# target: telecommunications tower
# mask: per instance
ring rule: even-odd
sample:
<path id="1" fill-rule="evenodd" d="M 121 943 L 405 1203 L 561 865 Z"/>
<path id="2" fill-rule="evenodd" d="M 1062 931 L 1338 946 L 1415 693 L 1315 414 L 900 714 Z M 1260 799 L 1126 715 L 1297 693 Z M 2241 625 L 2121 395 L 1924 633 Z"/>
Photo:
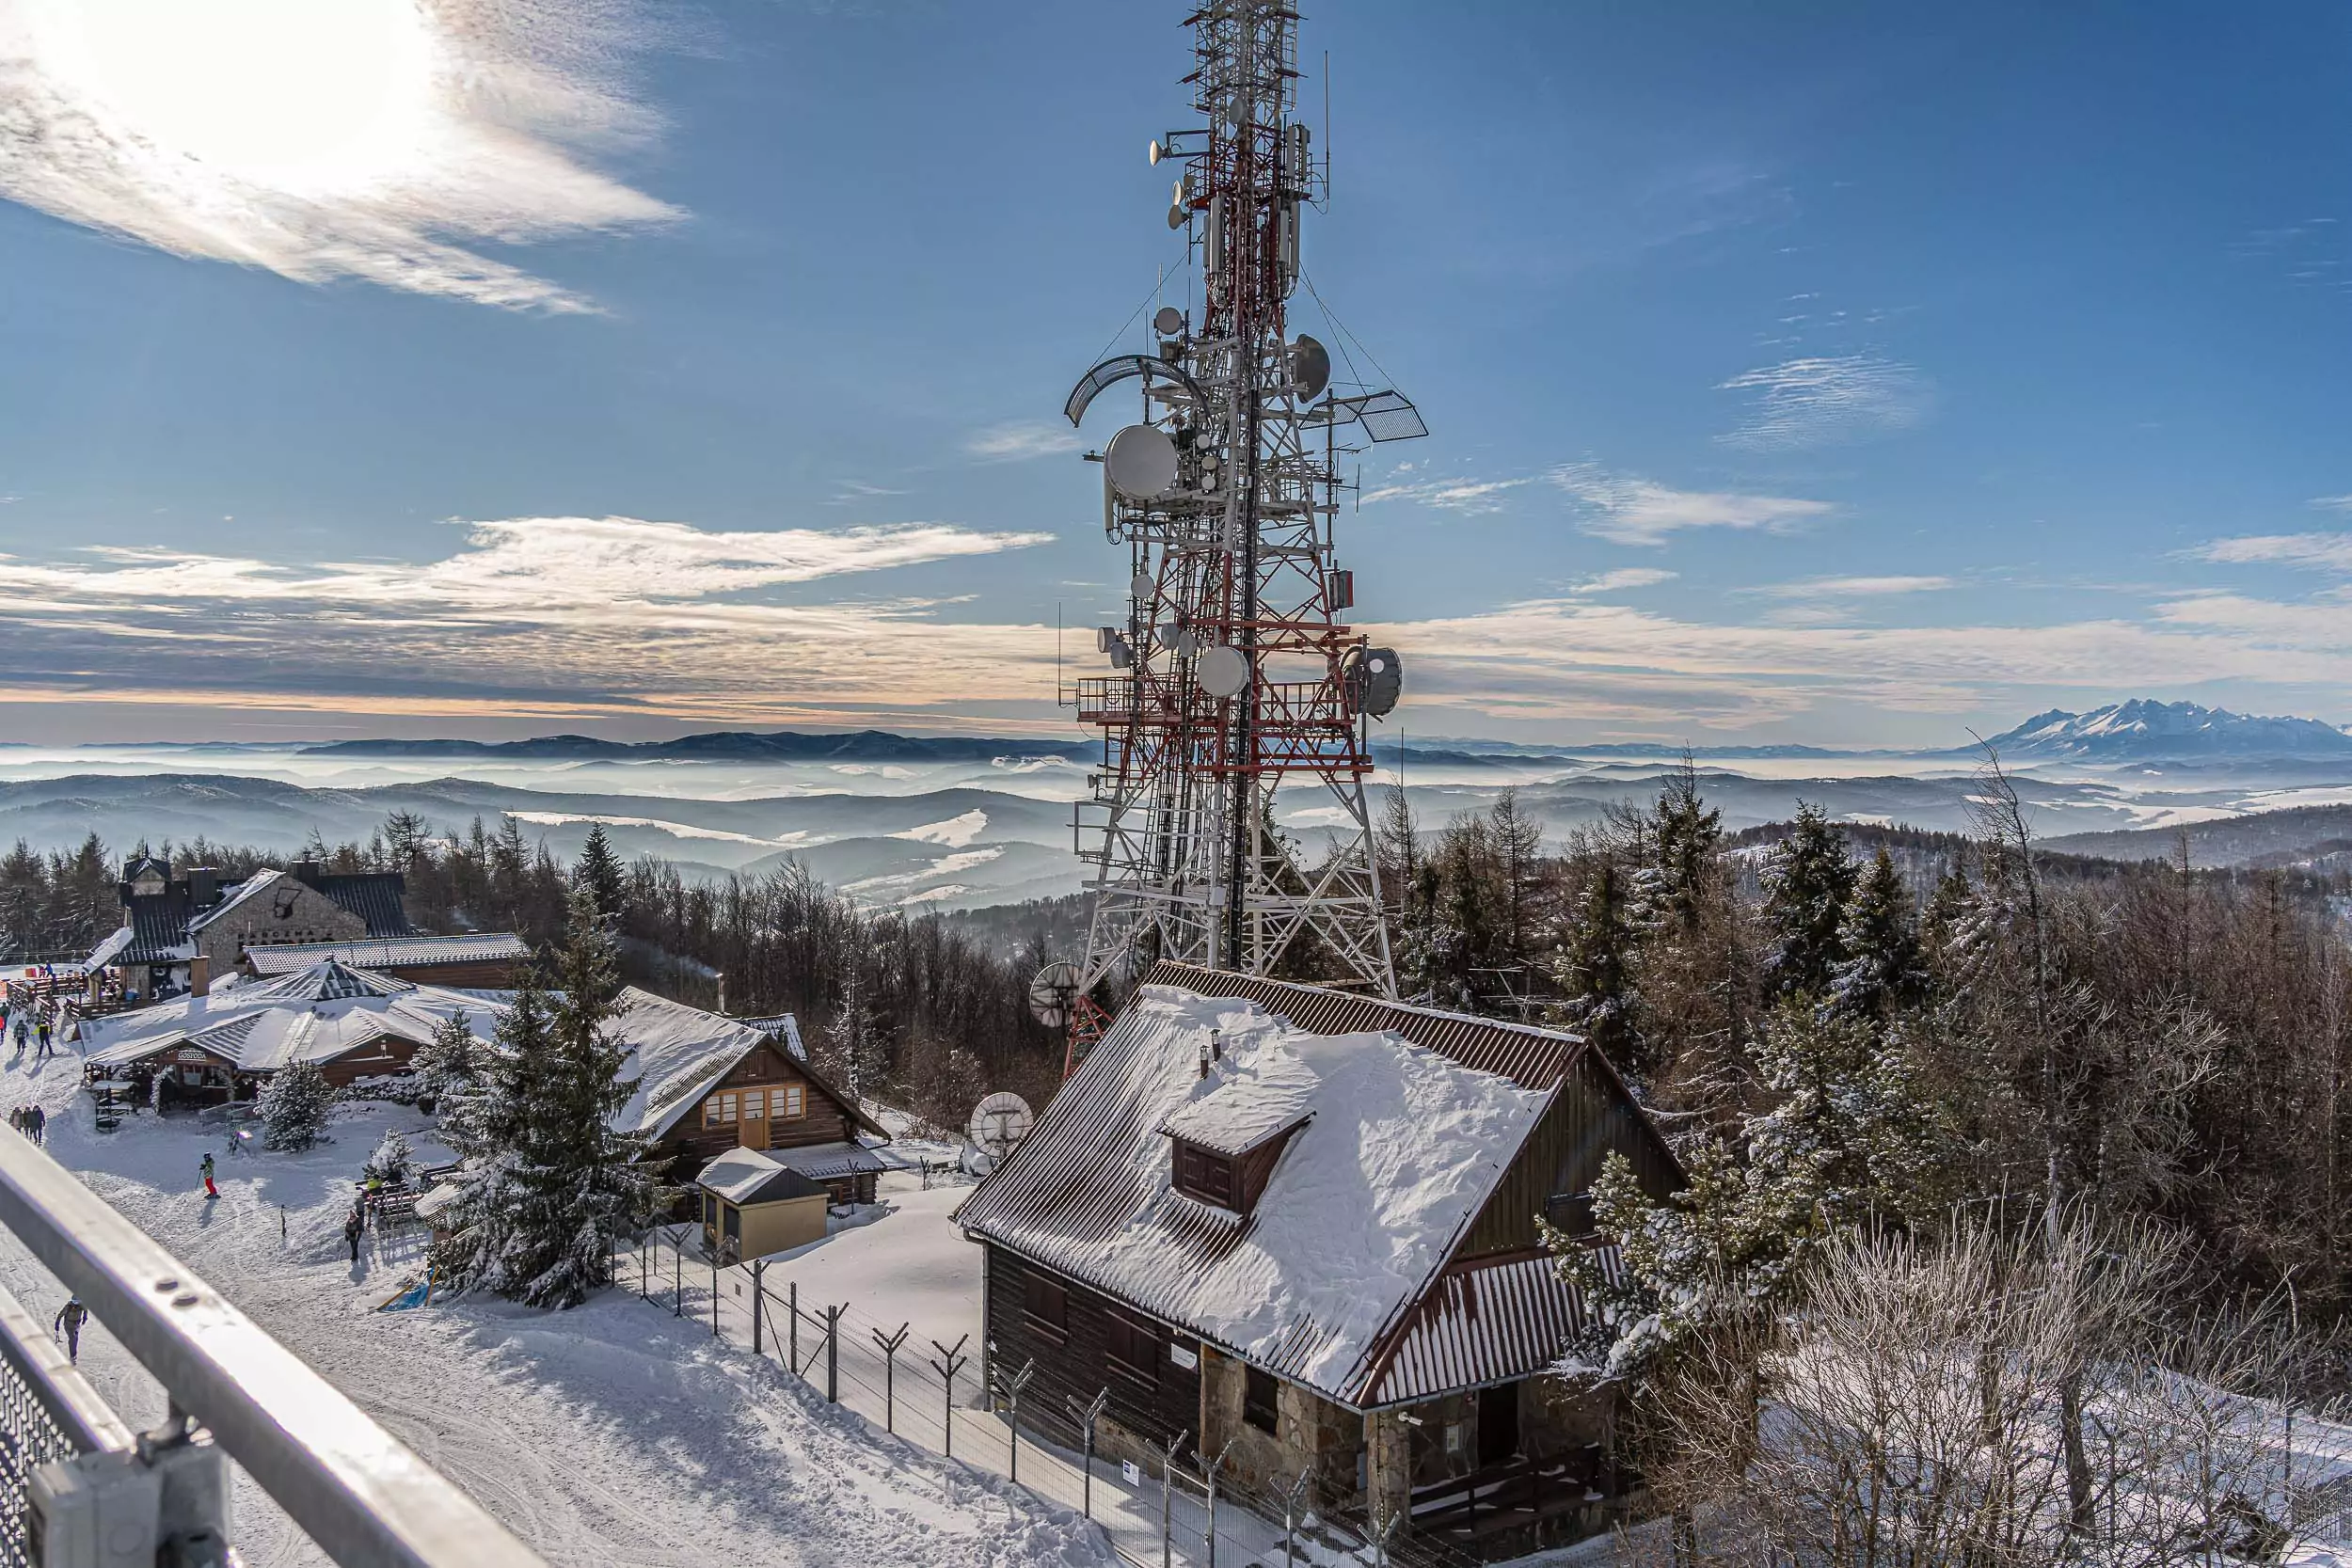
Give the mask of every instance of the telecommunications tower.
<path id="1" fill-rule="evenodd" d="M 1128 379 L 1140 382 L 1141 418 L 1115 433 L 1103 452 L 1104 531 L 1131 554 L 1131 605 L 1124 624 L 1099 628 L 1095 649 L 1111 672 L 1074 683 L 1080 719 L 1102 732 L 1102 761 L 1077 808 L 1077 842 L 1094 900 L 1085 958 L 1038 976 L 1039 1012 L 1069 1022 L 1075 1052 L 1102 1022 L 1088 997 L 1099 981 L 1158 957 L 1262 975 L 1290 958 L 1328 980 L 1392 997 L 1394 981 L 1364 784 L 1372 768 L 1368 722 L 1391 711 L 1402 689 L 1395 651 L 1373 647 L 1341 619 L 1355 602 L 1353 576 L 1333 558 L 1343 456 L 1371 442 L 1426 435 L 1415 406 L 1394 390 L 1334 388 L 1329 352 L 1311 336 L 1290 337 L 1286 310 L 1300 279 L 1302 214 L 1328 195 L 1328 167 L 1297 113 L 1296 12 L 1281 0 L 1207 0 L 1184 23 L 1194 34 L 1194 125 L 1152 141 L 1150 161 L 1179 170 L 1168 220 L 1200 268 L 1198 312 L 1163 306 L 1152 320 L 1157 353 L 1118 355 L 1090 369 L 1070 394 L 1064 412 L 1076 426 L 1099 393 Z M 1315 793 L 1325 848 L 1294 856 L 1272 826 L 1277 789 Z"/>

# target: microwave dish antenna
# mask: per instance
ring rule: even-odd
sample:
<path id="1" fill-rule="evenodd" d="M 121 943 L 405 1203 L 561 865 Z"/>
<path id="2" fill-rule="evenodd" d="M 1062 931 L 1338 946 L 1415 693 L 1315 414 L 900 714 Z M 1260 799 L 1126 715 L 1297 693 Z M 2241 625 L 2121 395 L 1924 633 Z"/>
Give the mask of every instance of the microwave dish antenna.
<path id="1" fill-rule="evenodd" d="M 999 1165 L 1025 1138 L 1036 1123 L 1034 1114 L 1023 1096 L 1009 1092 L 995 1092 L 981 1100 L 970 1115 L 966 1128 L 969 1142 L 987 1152 Z"/>
<path id="2" fill-rule="evenodd" d="M 1177 445 L 1166 432 L 1153 425 L 1135 423 L 1115 433 L 1105 451 L 1104 462 L 1110 483 L 1121 495 L 1135 500 L 1147 501 L 1167 494 L 1175 484 L 1181 468 Z"/>

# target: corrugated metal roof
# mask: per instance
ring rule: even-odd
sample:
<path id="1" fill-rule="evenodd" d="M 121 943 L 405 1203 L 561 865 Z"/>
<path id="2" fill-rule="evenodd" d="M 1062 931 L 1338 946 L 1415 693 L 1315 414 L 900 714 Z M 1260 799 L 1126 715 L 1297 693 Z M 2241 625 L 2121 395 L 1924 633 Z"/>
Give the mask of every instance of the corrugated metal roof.
<path id="1" fill-rule="evenodd" d="M 1560 1276 L 1556 1259 L 1546 1254 L 1522 1255 L 1448 1270 L 1423 1296 L 1412 1318 L 1391 1342 L 1367 1395 L 1367 1405 L 1376 1407 L 1419 1402 L 1454 1391 L 1521 1380 L 1558 1361 L 1583 1323 L 1583 1307 L 1573 1286 Z M 1613 1276 L 1619 1268 L 1614 1245 L 1601 1248 L 1603 1269 Z"/>
<path id="2" fill-rule="evenodd" d="M 1130 1006 L 1047 1108 L 1035 1132 L 966 1202 L 959 1217 L 967 1229 L 1348 1406 L 1372 1408 L 1525 1377 L 1558 1359 L 1568 1348 L 1581 1317 L 1573 1292 L 1541 1253 L 1459 1259 L 1470 1227 L 1452 1231 L 1370 1339 L 1339 1344 L 1331 1326 L 1300 1308 L 1272 1336 L 1237 1345 L 1187 1307 L 1194 1286 L 1249 1250 L 1253 1223 L 1168 1190 L 1165 1155 L 1140 1135 L 1166 1123 L 1169 1075 L 1191 1078 L 1194 1042 L 1184 1042 L 1179 1063 L 1155 1059 Z M 1311 1035 L 1397 1035 L 1457 1065 L 1545 1095 L 1556 1105 L 1569 1064 L 1588 1054 L 1629 1109 L 1633 1102 L 1603 1061 L 1574 1035 L 1391 1003 L 1313 987 L 1161 962 L 1144 984 L 1248 1003 Z M 1490 1196 L 1527 1143 L 1533 1121 L 1485 1152 L 1482 1196 Z M 1279 1265 L 1254 1285 L 1270 1299 L 1315 1285 Z M 1139 1240 L 1162 1254 L 1149 1272 L 1115 1264 L 1115 1256 Z M 1286 1153 L 1267 1192 L 1271 1204 L 1292 1156 Z M 1657 1132 L 1633 1110 L 1648 1138 Z"/>
<path id="3" fill-rule="evenodd" d="M 188 928 L 193 907 L 184 886 L 158 895 L 133 896 L 124 901 L 125 920 L 135 932 L 132 943 L 116 958 L 122 964 L 156 964 L 189 960 L 195 954 Z"/>
<path id="4" fill-rule="evenodd" d="M 813 1180 L 823 1180 L 854 1175 L 882 1172 L 890 1166 L 861 1145 L 845 1141 L 817 1145 L 767 1149 L 765 1156 L 783 1166 Z"/>
<path id="5" fill-rule="evenodd" d="M 531 956 L 528 944 L 512 933 L 466 933 L 462 934 L 379 938 L 356 941 L 253 945 L 246 949 L 245 961 L 257 976 L 272 977 L 306 969 L 328 957 L 353 969 L 370 970 L 429 965 L 519 960 Z"/>

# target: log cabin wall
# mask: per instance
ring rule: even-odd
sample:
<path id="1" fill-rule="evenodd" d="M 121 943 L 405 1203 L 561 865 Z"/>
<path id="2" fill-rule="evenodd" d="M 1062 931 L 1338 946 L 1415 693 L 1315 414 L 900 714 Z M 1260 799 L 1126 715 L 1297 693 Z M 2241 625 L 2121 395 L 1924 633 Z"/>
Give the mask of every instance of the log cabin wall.
<path id="1" fill-rule="evenodd" d="M 1553 1196 L 1589 1192 L 1608 1152 L 1622 1152 L 1630 1160 L 1645 1192 L 1661 1200 L 1682 1185 L 1679 1171 L 1614 1078 L 1588 1053 L 1579 1053 L 1554 1099 L 1527 1138 L 1455 1255 L 1456 1259 L 1533 1248 L 1542 1243 L 1534 1220 Z"/>
<path id="2" fill-rule="evenodd" d="M 771 1119 L 762 1148 L 780 1148 L 855 1140 L 856 1126 L 844 1108 L 821 1086 L 809 1079 L 775 1046 L 764 1043 L 751 1053 L 677 1121 L 663 1142 L 663 1151 L 672 1157 L 688 1159 L 695 1165 L 740 1145 L 741 1133 L 739 1121 L 707 1125 L 706 1108 L 714 1097 L 731 1091 L 739 1094 L 744 1088 L 803 1085 L 803 1116 L 795 1119 Z"/>
<path id="3" fill-rule="evenodd" d="M 1106 1388 L 1111 1398 L 1098 1430 L 1098 1454 L 1156 1463 L 1157 1454 L 1148 1448 L 1187 1432 L 1186 1452 L 1198 1436 L 1201 1407 L 1200 1346 L 1195 1338 L 1127 1310 L 1077 1282 L 993 1244 L 984 1243 L 989 1361 L 1006 1377 L 1033 1360 L 1037 1370 L 1022 1399 L 1022 1426 L 1073 1447 L 1081 1440 L 1064 1400 L 1086 1405 Z M 1114 1333 L 1150 1332 L 1153 1365 L 1149 1377 L 1111 1354 Z M 1061 1291 L 1065 1317 L 1059 1329 L 1030 1311 L 1032 1279 Z M 1195 1362 L 1188 1369 L 1176 1358 L 1179 1349 Z"/>

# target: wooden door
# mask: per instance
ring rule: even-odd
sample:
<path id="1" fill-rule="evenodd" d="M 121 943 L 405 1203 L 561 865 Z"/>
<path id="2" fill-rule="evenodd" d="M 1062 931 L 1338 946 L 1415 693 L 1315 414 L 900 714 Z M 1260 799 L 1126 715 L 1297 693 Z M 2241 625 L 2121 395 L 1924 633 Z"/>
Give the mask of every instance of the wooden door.
<path id="1" fill-rule="evenodd" d="M 762 1150 L 769 1147 L 768 1092 L 764 1088 L 753 1087 L 741 1091 L 741 1112 L 738 1121 L 739 1142 L 740 1147 Z"/>

